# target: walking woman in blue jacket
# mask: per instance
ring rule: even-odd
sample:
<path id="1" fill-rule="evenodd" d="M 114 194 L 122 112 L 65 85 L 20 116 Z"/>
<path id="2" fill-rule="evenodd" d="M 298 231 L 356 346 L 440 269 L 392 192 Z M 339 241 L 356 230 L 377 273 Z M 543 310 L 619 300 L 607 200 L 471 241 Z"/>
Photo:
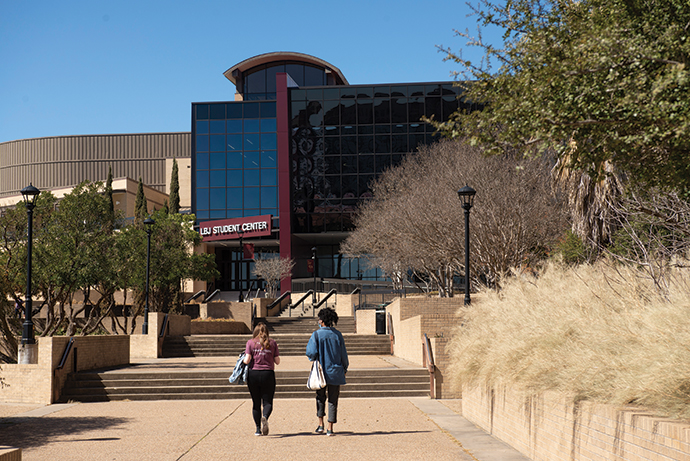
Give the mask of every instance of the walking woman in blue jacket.
<path id="1" fill-rule="evenodd" d="M 333 426 L 337 421 L 337 410 L 340 391 L 340 386 L 346 384 L 345 377 L 349 364 L 347 352 L 343 336 L 335 327 L 338 321 L 338 314 L 331 308 L 323 308 L 318 314 L 320 328 L 313 333 L 307 345 L 306 354 L 311 361 L 320 360 L 327 384 L 324 388 L 316 391 L 316 399 L 317 417 L 320 422 L 315 432 L 324 433 L 325 403 L 328 399 L 328 426 L 326 432 L 329 436 L 334 435 Z"/>

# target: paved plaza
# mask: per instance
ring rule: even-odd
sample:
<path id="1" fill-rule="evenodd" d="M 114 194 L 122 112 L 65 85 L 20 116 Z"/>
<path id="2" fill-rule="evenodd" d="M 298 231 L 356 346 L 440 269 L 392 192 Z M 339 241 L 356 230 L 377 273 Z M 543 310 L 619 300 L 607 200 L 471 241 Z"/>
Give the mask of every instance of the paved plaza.
<path id="1" fill-rule="evenodd" d="M 276 399 L 268 436 L 255 436 L 248 392 L 247 399 L 221 400 L 118 401 L 98 403 L 71 403 L 46 406 L 9 404 L 0 404 L 0 444 L 22 448 L 22 460 L 155 460 L 176 461 L 239 459 L 244 460 L 301 460 L 322 458 L 332 460 L 433 460 L 514 461 L 527 459 L 511 448 L 477 428 L 462 417 L 460 400 L 431 400 L 427 398 L 341 398 L 335 437 L 313 433 L 317 425 L 314 399 Z M 226 362 L 201 361 L 197 358 L 185 364 L 199 368 L 227 366 Z M 140 365 L 170 367 L 183 365 L 185 361 L 160 359 Z M 361 358 L 360 365 L 378 366 L 384 362 L 392 365 L 388 357 Z M 286 358 L 281 367 L 307 368 L 302 358 Z"/>

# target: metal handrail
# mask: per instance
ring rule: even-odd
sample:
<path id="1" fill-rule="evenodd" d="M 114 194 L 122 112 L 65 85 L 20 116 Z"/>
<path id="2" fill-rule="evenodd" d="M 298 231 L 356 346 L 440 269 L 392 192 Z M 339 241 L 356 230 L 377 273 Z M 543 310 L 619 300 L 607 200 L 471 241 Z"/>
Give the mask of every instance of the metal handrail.
<path id="1" fill-rule="evenodd" d="M 169 314 L 166 313 L 162 324 L 161 330 L 159 334 L 159 339 L 163 339 L 166 335 L 167 326 L 168 324 Z"/>
<path id="2" fill-rule="evenodd" d="M 337 290 L 333 289 L 324 297 L 324 298 L 315 305 L 314 305 L 312 314 L 315 316 L 315 312 L 333 295 L 337 294 Z"/>
<path id="3" fill-rule="evenodd" d="M 74 342 L 74 338 L 72 337 L 71 336 L 66 346 L 62 356 L 61 360 L 56 369 L 57 370 L 59 370 L 63 368 L 65 364 L 73 346 Z"/>
<path id="4" fill-rule="evenodd" d="M 435 400 L 435 367 L 431 345 L 430 339 L 428 337 L 426 333 L 424 334 L 425 342 L 424 340 L 425 356 L 424 354 L 425 363 L 430 375 L 430 398 Z"/>
<path id="5" fill-rule="evenodd" d="M 313 295 L 314 291 L 311 289 L 309 289 L 296 303 L 292 304 L 291 308 L 296 308 L 301 304 L 303 304 L 305 300 L 309 297 Z M 304 313 L 304 304 L 302 308 L 302 309 Z M 289 311 L 289 316 L 291 316 L 291 311 Z"/>
<path id="6" fill-rule="evenodd" d="M 267 306 L 267 310 L 269 310 L 280 304 L 286 297 L 291 295 L 291 291 L 286 291 L 286 292 L 282 294 L 282 295 Z"/>
<path id="7" fill-rule="evenodd" d="M 199 291 L 184 302 L 185 304 L 190 302 L 205 294 L 206 292 L 205 290 L 201 290 Z"/>
<path id="8" fill-rule="evenodd" d="M 204 299 L 204 302 L 207 303 L 211 301 L 215 296 L 221 292 L 221 290 L 219 289 L 217 289 L 210 294 L 212 295 L 210 295 Z"/>

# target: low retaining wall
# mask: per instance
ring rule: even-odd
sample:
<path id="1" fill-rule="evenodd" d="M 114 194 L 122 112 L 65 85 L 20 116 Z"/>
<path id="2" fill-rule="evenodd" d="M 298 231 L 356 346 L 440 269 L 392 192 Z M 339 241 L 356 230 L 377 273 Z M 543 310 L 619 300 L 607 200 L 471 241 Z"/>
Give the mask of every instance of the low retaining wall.
<path id="1" fill-rule="evenodd" d="M 386 312 L 390 315 L 392 324 L 390 333 L 394 335 L 393 353 L 396 356 L 420 365 L 424 365 L 424 333 L 431 339 L 432 351 L 436 367 L 435 376 L 435 398 L 461 398 L 461 393 L 446 379 L 449 362 L 446 347 L 452 331 L 459 323 L 458 311 L 462 306 L 464 301 L 462 297 L 448 298 L 414 297 L 396 299 L 386 307 Z M 358 318 L 362 311 L 357 311 Z M 367 322 L 366 318 L 361 322 Z"/>
<path id="2" fill-rule="evenodd" d="M 643 409 L 634 407 L 617 408 L 612 406 L 585 402 L 574 403 L 569 399 L 553 392 L 531 397 L 524 397 L 508 389 L 475 388 L 463 388 L 462 400 L 463 416 L 495 437 L 504 441 L 535 461 L 646 460 L 690 460 L 690 424 L 657 416 Z"/>
<path id="3" fill-rule="evenodd" d="M 7 447 L 0 447 L 0 461 L 21 461 L 22 458 L 21 453 L 21 449 L 17 448 Z"/>
<path id="4" fill-rule="evenodd" d="M 230 321 L 191 321 L 191 335 L 207 335 L 230 334 L 247 334 L 251 332 L 250 330 L 244 322 Z"/>
<path id="5" fill-rule="evenodd" d="M 252 303 L 248 302 L 212 302 L 210 303 L 204 303 L 199 305 L 201 319 L 229 319 L 245 323 L 248 329 L 252 327 Z"/>
<path id="6" fill-rule="evenodd" d="M 101 335 L 97 336 L 83 336 L 71 337 L 74 341 L 72 350 L 62 369 L 56 370 L 61 360 L 70 337 L 37 337 L 37 364 L 3 364 L 0 371 L 4 384 L 0 389 L 0 401 L 8 403 L 26 403 L 47 405 L 53 403 L 59 395 L 69 372 L 111 367 L 130 363 L 130 337 L 122 335 Z"/>

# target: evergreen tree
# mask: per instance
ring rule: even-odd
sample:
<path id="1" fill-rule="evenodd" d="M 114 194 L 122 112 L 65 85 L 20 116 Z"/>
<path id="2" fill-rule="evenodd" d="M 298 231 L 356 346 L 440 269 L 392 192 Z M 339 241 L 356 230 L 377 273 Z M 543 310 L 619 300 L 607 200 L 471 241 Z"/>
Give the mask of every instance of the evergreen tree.
<path id="1" fill-rule="evenodd" d="M 144 192 L 142 180 L 140 176 L 139 180 L 137 193 L 135 203 L 135 219 L 139 221 L 143 221 L 148 214 L 146 199 Z"/>
<path id="2" fill-rule="evenodd" d="M 109 166 L 109 170 L 105 187 L 105 194 L 109 204 L 110 217 L 114 222 L 115 211 L 114 207 L 113 192 L 112 185 L 113 179 L 112 170 L 112 166 Z"/>
<path id="3" fill-rule="evenodd" d="M 176 161 L 173 157 L 173 163 L 171 177 L 169 203 L 169 212 L 173 214 L 179 213 L 180 207 L 179 185 L 178 170 L 178 166 Z"/>

